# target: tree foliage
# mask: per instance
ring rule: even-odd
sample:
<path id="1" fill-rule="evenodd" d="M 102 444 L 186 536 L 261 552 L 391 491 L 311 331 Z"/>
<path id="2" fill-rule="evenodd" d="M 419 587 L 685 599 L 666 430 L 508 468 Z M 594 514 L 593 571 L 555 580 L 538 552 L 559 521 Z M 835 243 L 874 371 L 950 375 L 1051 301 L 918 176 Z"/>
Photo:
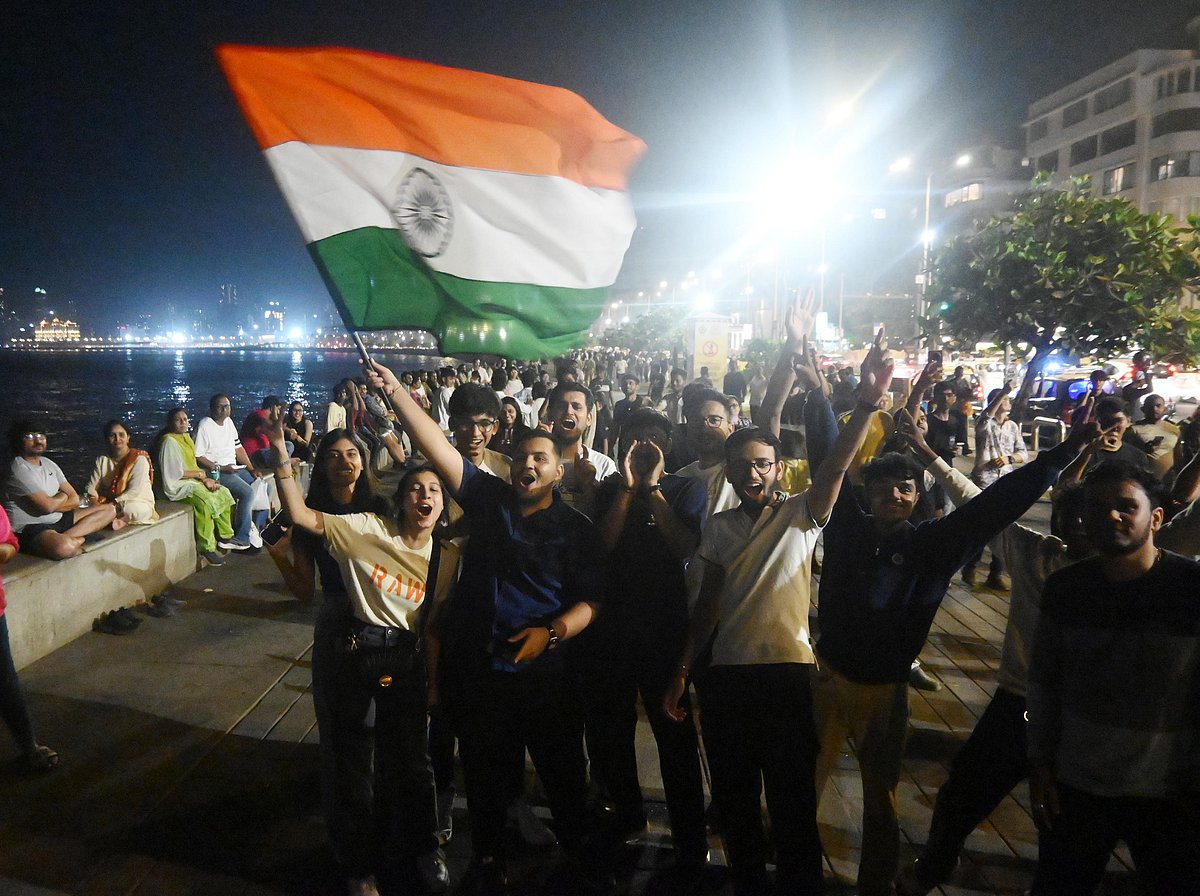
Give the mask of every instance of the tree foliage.
<path id="1" fill-rule="evenodd" d="M 631 349 L 636 352 L 657 352 L 682 348 L 684 340 L 684 320 L 678 309 L 660 308 L 640 315 L 626 323 L 606 329 L 602 338 L 603 344 L 610 347 Z"/>
<path id="2" fill-rule="evenodd" d="M 1195 218 L 1177 229 L 1166 216 L 1142 213 L 1125 199 L 1093 197 L 1087 179 L 1073 179 L 1063 188 L 1052 188 L 1041 175 L 1015 204 L 1014 213 L 954 239 L 936 254 L 929 300 L 942 329 L 954 337 L 971 342 L 988 340 L 1029 347 L 1028 370 L 1017 404 L 1022 407 L 1046 357 L 1054 350 L 1086 355 L 1122 353 L 1135 343 L 1158 356 L 1191 363 L 1200 357 L 1200 311 L 1181 306 L 1181 298 L 1200 284 L 1200 245 Z"/>

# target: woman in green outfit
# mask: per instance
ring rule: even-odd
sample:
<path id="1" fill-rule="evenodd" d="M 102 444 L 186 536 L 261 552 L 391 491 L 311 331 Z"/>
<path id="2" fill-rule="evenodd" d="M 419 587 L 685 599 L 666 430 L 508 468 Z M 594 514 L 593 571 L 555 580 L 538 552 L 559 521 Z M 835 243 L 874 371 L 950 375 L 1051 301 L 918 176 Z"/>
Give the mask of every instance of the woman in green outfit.
<path id="1" fill-rule="evenodd" d="M 227 541 L 235 535 L 230 521 L 234 500 L 229 490 L 214 480 L 207 478 L 196 462 L 194 441 L 189 433 L 190 424 L 186 410 L 181 407 L 176 407 L 167 412 L 167 424 L 156 438 L 159 476 L 158 483 L 166 499 L 186 503 L 194 509 L 194 525 L 200 555 L 212 565 L 220 565 L 222 556 L 218 551 L 217 539 Z"/>

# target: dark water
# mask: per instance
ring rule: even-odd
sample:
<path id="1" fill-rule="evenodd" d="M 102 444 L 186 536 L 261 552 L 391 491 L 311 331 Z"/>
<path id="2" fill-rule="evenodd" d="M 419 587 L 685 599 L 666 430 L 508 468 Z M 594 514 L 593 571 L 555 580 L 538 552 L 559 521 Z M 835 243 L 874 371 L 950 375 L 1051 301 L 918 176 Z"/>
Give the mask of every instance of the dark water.
<path id="1" fill-rule="evenodd" d="M 206 414 L 210 395 L 224 391 L 232 397 L 234 420 L 239 423 L 267 394 L 278 394 L 285 402 L 304 401 L 317 429 L 321 429 L 333 386 L 344 377 L 361 374 L 354 352 L 235 349 L 135 350 L 82 352 L 31 352 L 0 350 L 0 387 L 5 395 L 0 405 L 0 437 L 6 437 L 11 419 L 25 411 L 39 415 L 48 437 L 47 455 L 58 462 L 77 489 L 83 487 L 95 457 L 105 449 L 100 431 L 104 422 L 115 417 L 125 420 L 137 447 L 146 448 L 163 424 L 166 410 L 175 405 L 186 406 L 194 425 Z M 380 353 L 379 360 L 398 370 L 437 367 L 437 358 Z"/>

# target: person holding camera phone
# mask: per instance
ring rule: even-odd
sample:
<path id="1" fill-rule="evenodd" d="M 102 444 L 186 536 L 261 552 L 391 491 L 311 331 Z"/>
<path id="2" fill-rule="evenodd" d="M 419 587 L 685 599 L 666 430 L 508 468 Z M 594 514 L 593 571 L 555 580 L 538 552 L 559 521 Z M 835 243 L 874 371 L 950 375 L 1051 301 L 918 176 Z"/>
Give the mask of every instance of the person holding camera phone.
<path id="1" fill-rule="evenodd" d="M 313 689 L 321 743 L 324 808 L 334 851 L 344 869 L 351 893 L 377 896 L 377 876 L 414 864 L 426 892 L 446 892 L 450 878 L 438 842 L 435 792 L 426 731 L 430 689 L 429 668 L 437 663 L 437 650 L 429 628 L 431 609 L 447 599 L 458 569 L 458 550 L 436 536 L 445 511 L 444 482 L 431 467 L 412 468 L 403 475 L 396 496 L 397 514 L 389 514 L 372 498 L 363 478 L 363 457 L 347 430 L 334 430 L 320 444 L 313 484 L 314 502 L 334 511 L 313 509 L 305 502 L 288 461 L 281 418 L 276 414 L 268 426 L 281 502 L 296 527 L 319 538 L 336 571 L 318 561 L 327 597 L 317 622 L 313 653 Z M 292 590 L 311 596 L 313 554 L 302 549 L 299 563 L 288 564 L 277 542 L 271 551 Z M 367 724 L 374 703 L 374 745 Z"/>

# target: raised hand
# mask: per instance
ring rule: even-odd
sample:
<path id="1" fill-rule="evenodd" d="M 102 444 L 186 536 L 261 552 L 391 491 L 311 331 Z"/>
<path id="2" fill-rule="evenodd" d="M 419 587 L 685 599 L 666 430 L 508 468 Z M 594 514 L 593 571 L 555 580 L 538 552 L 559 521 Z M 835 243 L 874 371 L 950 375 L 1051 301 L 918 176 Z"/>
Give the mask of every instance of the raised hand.
<path id="1" fill-rule="evenodd" d="M 798 351 L 807 335 L 812 332 L 815 325 L 816 316 L 819 306 L 814 289 L 810 287 L 803 296 L 797 296 L 796 301 L 792 304 L 785 322 L 788 340 L 787 349 L 794 353 Z"/>
<path id="2" fill-rule="evenodd" d="M 924 434 L 917 425 L 911 413 L 906 409 L 902 409 L 897 415 L 897 431 L 906 441 L 912 450 L 920 457 L 932 459 L 937 457 L 936 453 L 930 448 L 925 439 Z"/>
<path id="3" fill-rule="evenodd" d="M 893 360 L 887 356 L 884 328 L 880 327 L 873 344 L 860 368 L 860 401 L 866 404 L 879 404 L 888 393 L 893 375 Z"/>
<path id="4" fill-rule="evenodd" d="M 794 365 L 795 374 L 804 391 L 812 391 L 819 388 L 824 388 L 825 380 L 820 368 L 819 363 L 815 349 L 806 340 L 801 353 L 803 360 Z"/>

